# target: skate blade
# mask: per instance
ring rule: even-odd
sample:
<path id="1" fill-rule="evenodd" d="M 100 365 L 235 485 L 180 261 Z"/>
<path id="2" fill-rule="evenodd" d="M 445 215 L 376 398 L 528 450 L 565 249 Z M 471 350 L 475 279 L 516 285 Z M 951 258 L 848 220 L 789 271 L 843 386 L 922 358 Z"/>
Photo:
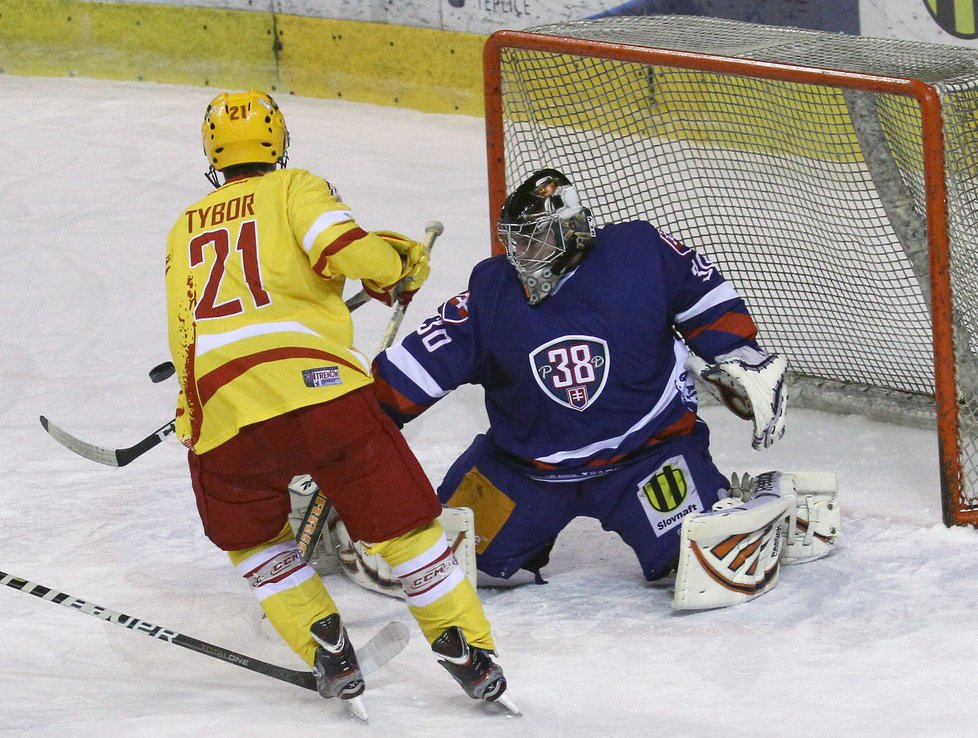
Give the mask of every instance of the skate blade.
<path id="1" fill-rule="evenodd" d="M 369 717 L 361 696 L 358 696 L 353 698 L 344 700 L 340 700 L 349 715 L 363 723 L 369 723 Z"/>
<path id="2" fill-rule="evenodd" d="M 507 694 L 503 694 L 490 704 L 498 705 L 506 710 L 510 714 L 517 717 L 522 717 L 522 713 L 519 709 Z"/>

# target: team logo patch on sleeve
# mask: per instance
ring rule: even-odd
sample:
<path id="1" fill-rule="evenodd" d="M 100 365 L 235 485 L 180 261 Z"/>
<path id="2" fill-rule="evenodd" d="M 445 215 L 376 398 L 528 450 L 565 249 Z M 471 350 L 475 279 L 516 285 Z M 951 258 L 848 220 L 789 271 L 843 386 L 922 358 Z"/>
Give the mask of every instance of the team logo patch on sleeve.
<path id="1" fill-rule="evenodd" d="M 318 387 L 336 385 L 342 383 L 338 366 L 330 366 L 325 367 L 303 370 L 302 374 L 304 383 L 308 387 L 313 388 Z"/>
<path id="2" fill-rule="evenodd" d="M 442 305 L 439 311 L 439 315 L 446 323 L 455 324 L 463 323 L 468 320 L 469 314 L 467 307 L 468 305 L 470 293 L 466 291 L 450 299 Z"/>
<path id="3" fill-rule="evenodd" d="M 658 232 L 661 239 L 680 255 L 685 256 L 691 253 L 693 251 L 680 241 L 663 230 L 659 230 Z"/>
<path id="4" fill-rule="evenodd" d="M 667 460 L 655 472 L 638 483 L 637 495 L 656 536 L 660 536 L 665 533 L 680 526 L 684 517 L 690 513 L 703 510 L 703 505 L 685 461 L 681 455 Z"/>
<path id="5" fill-rule="evenodd" d="M 529 357 L 536 381 L 551 399 L 561 405 L 582 412 L 597 400 L 605 385 L 609 371 L 610 357 L 606 341 L 590 336 L 571 335 L 558 338 L 534 350 Z"/>

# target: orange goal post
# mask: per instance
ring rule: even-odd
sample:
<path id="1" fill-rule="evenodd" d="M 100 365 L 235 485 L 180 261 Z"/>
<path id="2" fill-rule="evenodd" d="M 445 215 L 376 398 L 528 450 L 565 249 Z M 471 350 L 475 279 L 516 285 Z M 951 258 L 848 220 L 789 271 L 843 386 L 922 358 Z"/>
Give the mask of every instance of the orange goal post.
<path id="1" fill-rule="evenodd" d="M 943 519 L 946 525 L 978 524 L 978 53 L 968 48 L 862 37 L 698 17 L 640 16 L 577 21 L 493 34 L 485 45 L 484 66 L 490 216 L 492 227 L 507 192 L 535 170 L 550 165 L 570 175 L 600 224 L 632 219 L 647 219 L 710 257 L 741 292 L 756 318 L 765 347 L 785 354 L 791 368 L 792 404 L 936 428 Z"/>

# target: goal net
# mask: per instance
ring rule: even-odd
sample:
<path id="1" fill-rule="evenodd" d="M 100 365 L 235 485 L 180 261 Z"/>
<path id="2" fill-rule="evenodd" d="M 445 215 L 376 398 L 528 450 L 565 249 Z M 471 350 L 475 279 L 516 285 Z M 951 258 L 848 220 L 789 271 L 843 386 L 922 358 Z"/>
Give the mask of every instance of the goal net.
<path id="1" fill-rule="evenodd" d="M 966 48 L 859 37 L 697 17 L 648 16 L 579 21 L 492 34 L 485 48 L 486 117 L 491 215 L 497 214 L 507 192 L 540 167 L 555 166 L 574 180 L 599 224 L 644 218 L 712 258 L 744 296 L 759 326 L 764 347 L 786 354 L 792 370 L 792 402 L 797 405 L 862 413 L 885 420 L 930 425 L 937 431 L 945 524 L 978 523 L 978 81 L 978 53 Z"/>

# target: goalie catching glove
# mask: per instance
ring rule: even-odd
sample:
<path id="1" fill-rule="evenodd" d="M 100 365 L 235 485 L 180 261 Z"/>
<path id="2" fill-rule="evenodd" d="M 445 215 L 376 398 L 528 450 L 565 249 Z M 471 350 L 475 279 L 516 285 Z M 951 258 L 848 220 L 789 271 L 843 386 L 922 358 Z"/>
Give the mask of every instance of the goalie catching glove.
<path id="1" fill-rule="evenodd" d="M 725 405 L 739 417 L 753 421 L 754 427 L 752 444 L 755 449 L 767 448 L 784 435 L 787 400 L 787 390 L 785 379 L 787 361 L 778 354 L 768 354 L 749 346 L 745 346 L 717 356 L 714 364 L 709 364 L 691 353 L 685 366 L 707 384 L 707 388 Z"/>
<path id="2" fill-rule="evenodd" d="M 395 232 L 387 231 L 374 232 L 393 247 L 401 257 L 403 266 L 401 275 L 393 285 L 383 286 L 371 280 L 362 280 L 363 288 L 371 297 L 391 306 L 396 302 L 406 306 L 430 274 L 429 255 L 424 245 Z"/>

